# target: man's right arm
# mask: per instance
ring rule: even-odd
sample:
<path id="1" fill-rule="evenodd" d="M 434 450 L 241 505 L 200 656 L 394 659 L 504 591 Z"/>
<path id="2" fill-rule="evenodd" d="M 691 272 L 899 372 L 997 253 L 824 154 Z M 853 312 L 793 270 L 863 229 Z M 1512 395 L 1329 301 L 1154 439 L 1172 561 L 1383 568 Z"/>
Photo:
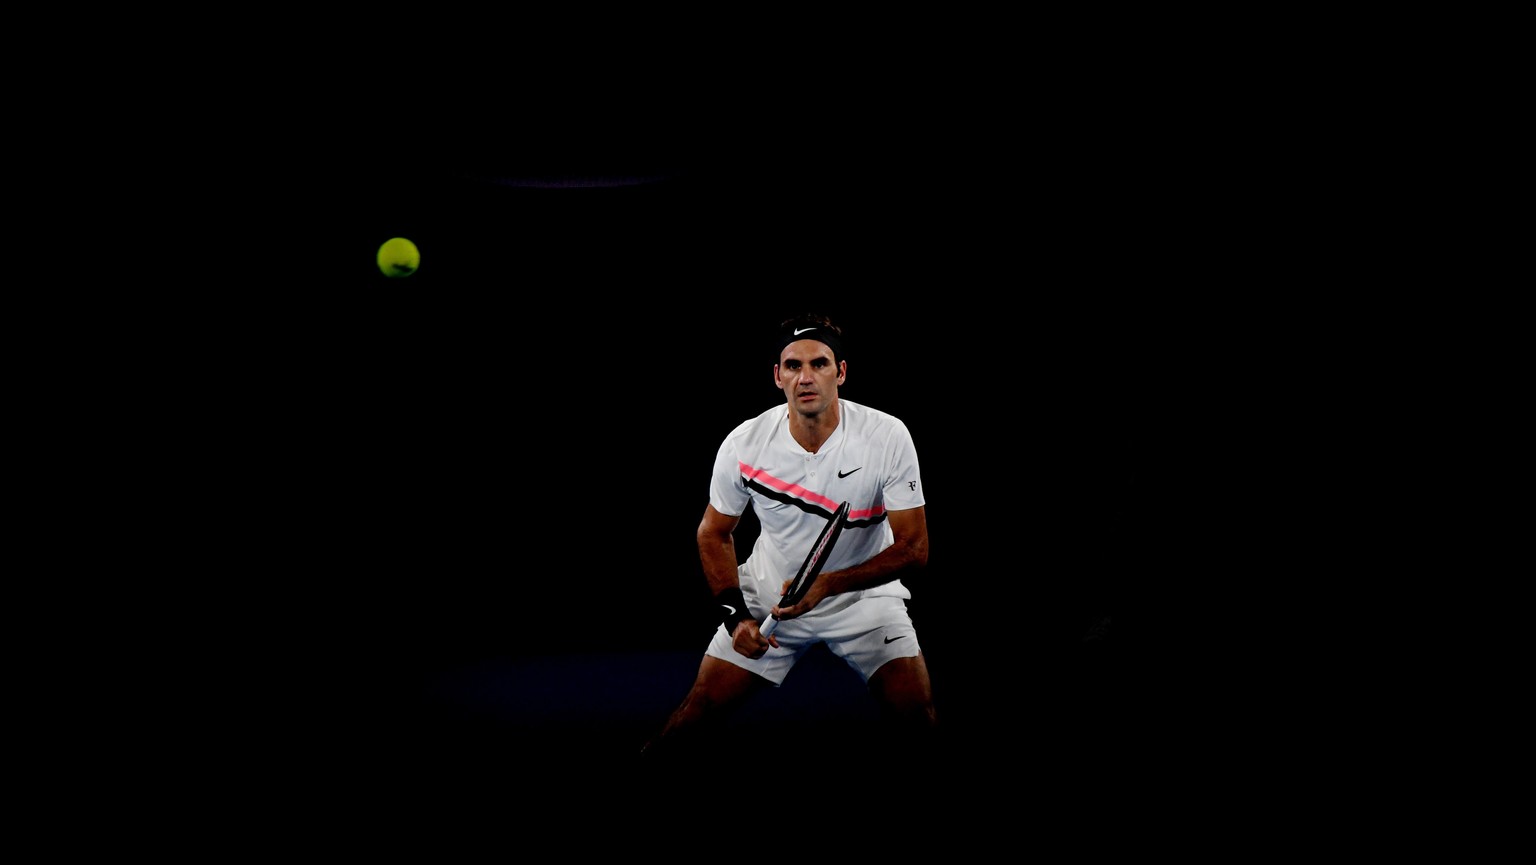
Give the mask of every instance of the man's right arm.
<path id="1" fill-rule="evenodd" d="M 734 642 L 735 650 L 748 657 L 756 658 L 764 655 L 770 645 L 777 646 L 775 639 L 761 637 L 755 617 L 747 607 L 740 588 L 734 533 L 741 517 L 722 513 L 708 504 L 696 533 L 701 563 L 710 589 Z"/>
<path id="2" fill-rule="evenodd" d="M 709 504 L 697 529 L 697 540 L 701 563 L 712 595 L 718 596 L 721 592 L 731 589 L 739 589 L 738 563 L 734 540 L 734 531 L 741 517 L 726 515 Z"/>

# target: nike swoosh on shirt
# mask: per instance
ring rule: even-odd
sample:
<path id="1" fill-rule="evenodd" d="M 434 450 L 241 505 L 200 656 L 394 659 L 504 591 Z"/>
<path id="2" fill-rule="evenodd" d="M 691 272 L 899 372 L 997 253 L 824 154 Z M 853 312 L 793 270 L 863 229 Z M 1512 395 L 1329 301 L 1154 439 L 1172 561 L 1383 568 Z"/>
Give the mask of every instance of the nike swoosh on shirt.
<path id="1" fill-rule="evenodd" d="M 844 478 L 861 469 L 863 467 L 859 467 L 852 470 L 845 472 L 839 470 L 837 474 L 839 479 Z"/>
<path id="2" fill-rule="evenodd" d="M 887 644 L 896 640 L 902 639 L 905 635 L 895 637 L 887 638 L 883 641 Z"/>

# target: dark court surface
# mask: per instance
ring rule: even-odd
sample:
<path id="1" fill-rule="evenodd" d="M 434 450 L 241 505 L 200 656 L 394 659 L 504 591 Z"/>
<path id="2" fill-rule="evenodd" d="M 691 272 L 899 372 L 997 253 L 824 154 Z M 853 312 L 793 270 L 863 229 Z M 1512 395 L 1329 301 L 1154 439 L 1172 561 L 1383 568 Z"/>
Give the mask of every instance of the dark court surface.
<path id="1" fill-rule="evenodd" d="M 564 648 L 552 637 L 541 651 L 498 652 L 494 639 L 466 640 L 462 634 L 418 632 L 419 641 L 400 641 L 401 634 L 353 629 L 347 647 L 337 647 L 293 683 L 315 689 L 309 701 L 291 694 L 290 708 L 303 712 L 318 745 L 344 764 L 354 761 L 380 774 L 379 783 L 443 783 L 459 789 L 537 778 L 610 777 L 708 780 L 714 768 L 648 763 L 638 757 L 642 744 L 657 731 L 691 684 L 703 648 L 654 639 L 631 648 Z M 943 735 L 936 759 L 923 762 L 922 771 L 1024 779 L 1035 785 L 1087 783 L 1135 758 L 1143 736 L 1159 724 L 1158 713 L 1178 714 L 1172 692 L 1157 693 L 1157 682 L 1170 676 L 1124 650 L 1129 639 L 1110 611 L 1103 610 L 1051 624 L 1037 620 L 1035 631 L 1013 637 L 967 633 L 938 616 L 915 616 L 924 639 Z M 858 773 L 912 769 L 914 757 L 882 742 L 876 707 L 856 674 L 822 646 L 807 654 L 781 688 L 762 691 L 723 724 L 726 762 L 766 767 L 781 758 L 788 767 L 829 761 Z M 710 625 L 678 620 L 672 629 L 703 636 Z M 466 630 L 474 617 L 460 616 Z"/>

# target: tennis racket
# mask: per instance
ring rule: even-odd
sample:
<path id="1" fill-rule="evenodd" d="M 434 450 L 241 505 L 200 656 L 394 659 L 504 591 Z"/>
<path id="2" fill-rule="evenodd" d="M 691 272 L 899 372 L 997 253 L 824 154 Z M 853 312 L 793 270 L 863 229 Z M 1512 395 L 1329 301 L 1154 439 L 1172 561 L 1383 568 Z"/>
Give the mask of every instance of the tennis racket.
<path id="1" fill-rule="evenodd" d="M 843 529 L 845 521 L 851 509 L 851 502 L 844 500 L 821 531 L 796 575 L 783 594 L 778 606 L 783 607 L 799 602 L 804 596 L 819 574 Z M 760 632 L 765 639 L 776 630 L 779 620 L 770 614 L 761 627 Z"/>

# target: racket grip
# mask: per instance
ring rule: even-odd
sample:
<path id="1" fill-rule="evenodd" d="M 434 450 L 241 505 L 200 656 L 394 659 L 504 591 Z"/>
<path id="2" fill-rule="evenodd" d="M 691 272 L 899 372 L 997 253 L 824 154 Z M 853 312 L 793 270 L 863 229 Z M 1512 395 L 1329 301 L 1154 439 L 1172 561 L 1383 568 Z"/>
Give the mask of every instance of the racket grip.
<path id="1" fill-rule="evenodd" d="M 760 634 L 765 638 L 772 634 L 779 624 L 779 620 L 770 614 L 765 620 L 760 629 Z"/>

